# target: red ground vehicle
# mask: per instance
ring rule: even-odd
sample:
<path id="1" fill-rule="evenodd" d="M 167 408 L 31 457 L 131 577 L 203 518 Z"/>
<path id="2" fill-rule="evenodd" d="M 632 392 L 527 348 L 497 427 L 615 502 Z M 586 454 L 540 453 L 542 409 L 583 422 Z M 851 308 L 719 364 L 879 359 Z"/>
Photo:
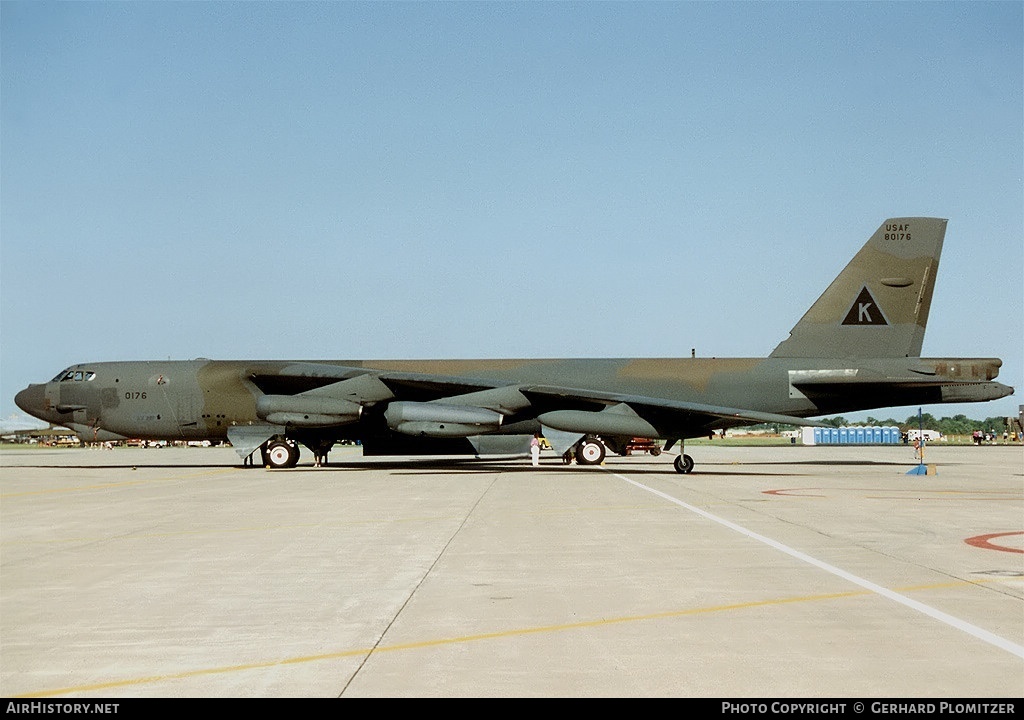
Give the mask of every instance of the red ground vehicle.
<path id="1" fill-rule="evenodd" d="M 657 440 L 645 438 L 633 438 L 626 444 L 623 455 L 630 455 L 634 452 L 647 452 L 653 456 L 657 456 L 661 454 L 662 448 Z"/>

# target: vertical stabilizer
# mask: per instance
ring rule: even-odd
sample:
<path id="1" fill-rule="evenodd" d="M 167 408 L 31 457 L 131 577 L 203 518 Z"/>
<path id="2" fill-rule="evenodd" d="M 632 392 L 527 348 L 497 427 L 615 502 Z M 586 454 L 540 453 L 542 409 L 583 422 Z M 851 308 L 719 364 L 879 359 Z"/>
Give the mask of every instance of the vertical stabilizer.
<path id="1" fill-rule="evenodd" d="M 771 357 L 827 358 L 920 356 L 947 220 L 938 218 L 911 217 L 886 220 L 790 332 L 790 336 L 775 348 Z"/>

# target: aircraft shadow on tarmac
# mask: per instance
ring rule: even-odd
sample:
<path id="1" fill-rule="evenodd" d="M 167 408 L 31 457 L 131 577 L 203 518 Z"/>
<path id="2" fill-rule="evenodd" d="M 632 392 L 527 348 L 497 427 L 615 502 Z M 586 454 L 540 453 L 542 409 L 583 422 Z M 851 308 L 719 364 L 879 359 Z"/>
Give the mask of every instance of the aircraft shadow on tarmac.
<path id="1" fill-rule="evenodd" d="M 543 463 L 537 467 L 527 464 L 493 461 L 469 460 L 460 461 L 446 460 L 425 463 L 421 461 L 411 462 L 331 463 L 321 468 L 302 466 L 296 469 L 311 472 L 321 472 L 325 470 L 358 471 L 390 471 L 394 474 L 412 475 L 473 474 L 514 473 L 521 474 L 535 474 L 539 472 L 548 472 L 557 475 L 567 474 L 573 477 L 592 475 L 597 471 L 620 472 L 632 475 L 678 475 L 670 463 L 655 465 L 624 462 L 590 466 L 566 465 Z M 741 476 L 791 476 L 795 473 L 773 472 L 750 472 L 706 469 L 699 472 L 690 473 L 687 477 L 706 477 L 732 475 Z M 746 467 L 758 464 L 749 462 Z"/>
<path id="2" fill-rule="evenodd" d="M 203 464 L 111 464 L 79 465 L 64 464 L 60 465 L 46 465 L 34 463 L 5 463 L 2 468 L 31 468 L 65 470 L 124 470 L 141 468 L 150 469 L 222 469 L 232 467 L 217 463 Z"/>
<path id="3" fill-rule="evenodd" d="M 671 464 L 653 465 L 649 463 L 613 462 L 603 465 L 585 466 L 544 463 L 536 467 L 530 465 L 528 459 L 520 462 L 446 458 L 437 460 L 345 462 L 328 463 L 320 468 L 305 464 L 289 469 L 272 469 L 273 473 L 341 471 L 399 471 L 405 474 L 439 474 L 448 472 L 471 473 L 491 473 L 498 472 L 533 473 L 539 471 L 579 474 L 591 473 L 596 470 L 618 471 L 641 475 L 676 474 Z M 749 468 L 774 465 L 823 467 L 835 466 L 909 467 L 918 464 L 911 461 L 902 462 L 867 460 L 806 460 L 802 461 L 704 462 L 701 469 L 690 476 L 755 475 L 784 476 L 798 473 L 730 471 L 723 468 Z M 5 468 L 30 468 L 68 470 L 124 470 L 141 468 L 154 469 L 229 469 L 266 470 L 260 466 L 225 465 L 220 463 L 162 464 L 120 464 L 116 463 L 63 465 L 23 462 L 4 464 Z"/>
<path id="4" fill-rule="evenodd" d="M 790 465 L 797 466 L 802 465 L 825 466 L 891 466 L 906 467 L 919 464 L 920 463 L 910 460 L 905 462 L 897 461 L 863 460 L 805 460 L 801 461 L 765 461 L 742 463 L 745 465 Z"/>

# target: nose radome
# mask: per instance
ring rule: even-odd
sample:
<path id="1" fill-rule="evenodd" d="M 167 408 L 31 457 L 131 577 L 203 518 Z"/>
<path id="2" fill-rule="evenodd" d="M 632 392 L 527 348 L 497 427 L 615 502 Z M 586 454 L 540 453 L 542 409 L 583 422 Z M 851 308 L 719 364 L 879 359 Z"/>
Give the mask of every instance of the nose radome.
<path id="1" fill-rule="evenodd" d="M 15 399 L 16 405 L 25 412 L 36 417 L 40 417 L 44 407 L 45 384 L 32 384 L 16 394 Z"/>

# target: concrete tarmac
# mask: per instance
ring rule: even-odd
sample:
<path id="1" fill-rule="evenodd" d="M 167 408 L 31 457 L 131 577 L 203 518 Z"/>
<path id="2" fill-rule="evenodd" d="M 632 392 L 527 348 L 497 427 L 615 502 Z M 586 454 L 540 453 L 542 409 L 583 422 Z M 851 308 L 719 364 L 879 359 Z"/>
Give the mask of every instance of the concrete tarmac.
<path id="1" fill-rule="evenodd" d="M 670 455 L 610 457 L 602 467 L 565 466 L 548 452 L 535 469 L 526 458 L 492 463 L 362 458 L 356 448 L 335 448 L 327 468 L 314 468 L 307 452 L 294 470 L 243 469 L 230 448 L 0 450 L 0 693 L 4 697 L 100 698 L 151 697 L 693 697 L 732 698 L 1018 698 L 1024 695 L 1024 450 L 1019 446 L 927 447 L 926 461 L 936 474 L 906 475 L 916 464 L 911 447 L 688 447 L 698 466 L 691 476 L 674 473 Z"/>

